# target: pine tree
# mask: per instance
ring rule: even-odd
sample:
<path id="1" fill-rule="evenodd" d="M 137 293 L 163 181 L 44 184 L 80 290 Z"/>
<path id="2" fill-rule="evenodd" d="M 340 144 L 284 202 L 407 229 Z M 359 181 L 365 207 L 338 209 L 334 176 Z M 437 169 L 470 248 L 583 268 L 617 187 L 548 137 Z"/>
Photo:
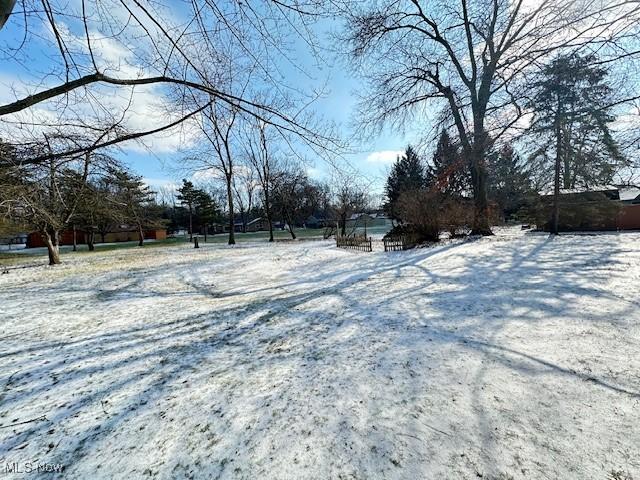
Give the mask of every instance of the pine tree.
<path id="1" fill-rule="evenodd" d="M 470 183 L 468 169 L 457 145 L 455 145 L 446 130 L 443 130 L 439 139 L 431 164 L 428 168 L 428 184 L 430 188 L 437 191 L 447 198 L 458 198 L 462 197 L 464 193 L 470 191 Z"/>
<path id="2" fill-rule="evenodd" d="M 195 198 L 193 206 L 195 210 L 199 226 L 203 227 L 204 239 L 205 243 L 207 242 L 208 226 L 214 221 L 220 217 L 220 210 L 215 200 L 208 192 L 199 189 L 195 189 Z"/>
<path id="3" fill-rule="evenodd" d="M 385 192 L 386 201 L 384 205 L 384 209 L 389 218 L 396 220 L 400 220 L 397 210 L 398 200 L 403 193 L 422 190 L 426 185 L 426 174 L 422 161 L 413 148 L 409 145 L 406 149 L 404 156 L 399 156 L 392 168 L 386 183 Z"/>
<path id="4" fill-rule="evenodd" d="M 532 189 L 530 175 L 521 158 L 512 147 L 507 145 L 498 151 L 491 152 L 488 157 L 488 193 L 490 200 L 496 203 L 506 220 L 515 214 L 525 205 L 527 197 L 532 193 Z"/>
<path id="5" fill-rule="evenodd" d="M 553 136 L 561 173 L 561 184 L 563 189 L 586 188 L 610 183 L 616 170 L 625 162 L 612 135 L 609 126 L 616 118 L 609 113 L 613 97 L 612 89 L 607 83 L 607 71 L 597 65 L 597 57 L 593 55 L 582 56 L 576 54 L 558 58 L 545 68 L 542 76 L 536 84 L 537 91 L 532 104 L 536 111 L 532 133 L 544 141 Z"/>
<path id="6" fill-rule="evenodd" d="M 124 208 L 124 219 L 129 222 L 133 222 L 137 227 L 139 238 L 139 246 L 143 246 L 144 242 L 144 229 L 148 224 L 155 223 L 160 216 L 160 212 L 156 210 L 153 200 L 154 193 L 150 189 L 144 182 L 141 176 L 134 175 L 124 170 L 115 171 L 115 178 L 114 182 L 116 189 L 115 195 L 119 202 Z"/>
<path id="7" fill-rule="evenodd" d="M 187 209 L 189 217 L 189 229 L 190 241 L 193 241 L 193 224 L 194 208 L 199 196 L 198 190 L 194 186 L 192 182 L 185 179 L 183 179 L 183 184 L 178 190 L 177 200 Z"/>
<path id="8" fill-rule="evenodd" d="M 607 82 L 607 71 L 599 66 L 595 55 L 584 56 L 574 54 L 557 58 L 544 69 L 540 79 L 535 83 L 536 93 L 530 106 L 536 111 L 530 132 L 543 143 L 536 155 L 554 159 L 553 166 L 554 203 L 551 221 L 553 233 L 558 233 L 560 189 L 587 188 L 610 183 L 616 171 L 626 163 L 613 139 L 609 125 L 615 119 L 610 113 L 613 93 Z"/>

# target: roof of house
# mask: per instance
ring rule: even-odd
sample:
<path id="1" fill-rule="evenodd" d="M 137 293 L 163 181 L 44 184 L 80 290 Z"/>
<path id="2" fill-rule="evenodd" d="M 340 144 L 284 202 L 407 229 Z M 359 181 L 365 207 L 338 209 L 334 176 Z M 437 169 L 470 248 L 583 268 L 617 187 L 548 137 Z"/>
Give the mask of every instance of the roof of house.
<path id="1" fill-rule="evenodd" d="M 617 191 L 619 187 L 608 185 L 610 186 L 604 185 L 602 186 L 594 186 L 587 188 L 580 188 L 566 189 L 560 188 L 560 195 L 577 194 L 592 192 L 602 192 Z M 540 192 L 540 195 L 545 196 L 554 196 L 554 189 L 549 190 Z"/>
<path id="2" fill-rule="evenodd" d="M 247 226 L 250 225 L 254 224 L 260 221 L 261 221 L 265 220 L 261 217 L 259 217 L 252 220 L 247 223 Z"/>
<path id="3" fill-rule="evenodd" d="M 590 193 L 605 193 L 611 200 L 619 200 L 623 202 L 640 202 L 640 187 L 632 185 L 625 186 L 607 185 L 600 186 L 595 186 L 588 188 L 560 189 L 560 195 L 572 195 Z M 552 190 L 547 192 L 542 192 L 540 196 L 553 196 L 554 194 Z"/>
<path id="4" fill-rule="evenodd" d="M 619 195 L 621 201 L 627 201 L 640 200 L 640 187 L 634 186 L 624 186 L 619 188 Z"/>
<path id="5" fill-rule="evenodd" d="M 363 216 L 367 216 L 372 217 L 371 215 L 365 212 L 361 212 L 359 213 L 355 213 L 350 216 L 349 220 L 357 220 L 363 217 Z"/>

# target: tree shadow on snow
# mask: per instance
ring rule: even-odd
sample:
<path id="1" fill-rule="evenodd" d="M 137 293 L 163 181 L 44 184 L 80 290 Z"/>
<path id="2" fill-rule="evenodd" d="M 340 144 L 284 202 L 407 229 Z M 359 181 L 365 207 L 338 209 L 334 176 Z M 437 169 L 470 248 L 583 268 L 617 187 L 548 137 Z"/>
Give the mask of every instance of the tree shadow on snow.
<path id="1" fill-rule="evenodd" d="M 638 399 L 638 386 L 621 384 L 613 375 L 588 374 L 509 344 L 515 321 L 532 328 L 550 317 L 591 327 L 618 323 L 637 312 L 637 303 L 614 296 L 605 288 L 612 275 L 624 274 L 613 269 L 624 251 L 613 242 L 563 249 L 566 244 L 538 237 L 491 243 L 484 254 L 463 241 L 404 254 L 357 256 L 341 253 L 329 260 L 306 257 L 269 287 L 254 283 L 219 285 L 209 263 L 177 262 L 172 268 L 190 268 L 175 290 L 156 287 L 167 272 L 162 265 L 143 269 L 135 276 L 130 271 L 110 273 L 104 280 L 62 284 L 50 297 L 89 295 L 94 308 L 153 300 L 198 305 L 199 314 L 172 311 L 169 320 L 146 316 L 144 309 L 131 325 L 76 332 L 55 341 L 12 342 L 16 345 L 0 354 L 4 373 L 0 384 L 0 459 L 25 450 L 35 457 L 66 464 L 69 472 L 82 471 L 88 458 L 127 457 L 138 447 L 133 427 L 147 430 L 147 449 L 164 458 L 137 458 L 133 474 L 155 475 L 172 463 L 176 476 L 274 476 L 281 457 L 322 477 L 396 475 L 399 468 L 420 468 L 448 461 L 456 468 L 464 468 L 464 460 L 441 458 L 469 440 L 481 445 L 475 467 L 493 473 L 498 452 L 492 420 L 495 410 L 482 394 L 491 372 L 497 368 L 536 382 L 541 374 Z M 433 401 L 466 392 L 471 398 L 469 408 L 476 420 L 476 438 L 458 438 L 469 433 L 455 430 L 455 419 L 438 417 L 438 413 L 461 408 Z M 450 371 L 452 380 L 463 373 L 466 380 L 457 385 L 436 383 L 452 366 L 452 356 L 471 354 L 478 364 L 474 371 Z M 617 303 L 617 311 L 584 310 L 585 299 Z M 165 430 L 184 434 L 189 447 L 166 446 Z M 22 421 L 37 407 L 46 420 L 8 426 Z"/>

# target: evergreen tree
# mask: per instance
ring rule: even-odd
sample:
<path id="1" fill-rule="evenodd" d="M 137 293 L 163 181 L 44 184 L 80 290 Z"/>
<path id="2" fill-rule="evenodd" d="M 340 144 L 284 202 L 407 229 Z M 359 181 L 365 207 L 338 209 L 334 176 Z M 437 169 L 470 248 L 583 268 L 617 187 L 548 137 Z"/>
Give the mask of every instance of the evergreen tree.
<path id="1" fill-rule="evenodd" d="M 505 146 L 498 151 L 491 152 L 488 159 L 488 193 L 490 200 L 496 203 L 505 219 L 507 219 L 515 214 L 525 205 L 527 197 L 532 193 L 531 180 L 528 172 L 521 157 L 514 150 L 511 146 Z"/>
<path id="2" fill-rule="evenodd" d="M 110 187 L 111 180 L 108 176 L 104 178 L 91 179 L 87 184 L 80 199 L 76 213 L 73 218 L 73 222 L 74 236 L 77 229 L 85 232 L 87 244 L 90 251 L 94 250 L 96 232 L 102 234 L 102 242 L 104 243 L 106 235 L 115 225 L 122 216 L 120 211 L 122 208 Z"/>
<path id="3" fill-rule="evenodd" d="M 439 139 L 431 164 L 428 168 L 428 183 L 429 187 L 443 194 L 444 197 L 452 198 L 453 197 L 458 198 L 462 197 L 464 193 L 470 191 L 470 183 L 467 165 L 465 163 L 458 146 L 454 143 L 446 130 L 443 130 Z"/>
<path id="4" fill-rule="evenodd" d="M 413 148 L 409 145 L 406 149 L 404 156 L 399 156 L 392 168 L 386 182 L 385 193 L 386 200 L 384 205 L 384 209 L 389 218 L 396 220 L 400 220 L 397 210 L 398 200 L 403 193 L 422 190 L 426 185 L 426 174 L 422 161 Z"/>
<path id="5" fill-rule="evenodd" d="M 183 179 L 183 184 L 178 190 L 177 200 L 186 208 L 189 218 L 189 229 L 190 241 L 193 241 L 193 219 L 195 206 L 199 195 L 199 191 L 194 186 L 192 182 L 185 179 Z"/>
<path id="6" fill-rule="evenodd" d="M 134 175 L 124 170 L 117 170 L 114 175 L 114 182 L 116 189 L 115 195 L 118 201 L 123 208 L 123 219 L 136 225 L 139 237 L 139 246 L 143 246 L 144 242 L 144 228 L 156 224 L 161 214 L 160 210 L 153 200 L 154 193 L 150 189 L 143 181 L 141 176 Z"/>
<path id="7" fill-rule="evenodd" d="M 203 229 L 205 244 L 207 240 L 208 230 L 209 225 L 221 216 L 219 207 L 215 200 L 208 192 L 199 189 L 195 189 L 195 199 L 193 205 L 197 218 L 198 225 Z"/>
<path id="8" fill-rule="evenodd" d="M 537 91 L 532 104 L 536 112 L 531 132 L 548 145 L 553 145 L 555 149 L 555 157 L 559 160 L 561 187 L 565 189 L 584 188 L 611 183 L 616 171 L 624 164 L 624 160 L 612 136 L 609 124 L 616 119 L 610 113 L 613 94 L 611 87 L 607 83 L 607 71 L 597 65 L 597 57 L 593 55 L 582 56 L 575 54 L 558 58 L 545 68 L 541 77 L 535 86 Z M 550 137 L 554 138 L 555 142 L 548 143 Z"/>
<path id="9" fill-rule="evenodd" d="M 553 158 L 553 169 L 554 201 L 552 219 L 552 233 L 558 233 L 560 189 L 588 188 L 598 185 L 611 183 L 614 173 L 626 164 L 608 126 L 615 118 L 610 113 L 613 93 L 607 82 L 607 70 L 597 65 L 597 56 L 574 54 L 557 58 L 544 69 L 540 78 L 535 84 L 536 92 L 530 105 L 536 113 L 530 131 L 542 144 L 535 155 L 548 159 Z"/>

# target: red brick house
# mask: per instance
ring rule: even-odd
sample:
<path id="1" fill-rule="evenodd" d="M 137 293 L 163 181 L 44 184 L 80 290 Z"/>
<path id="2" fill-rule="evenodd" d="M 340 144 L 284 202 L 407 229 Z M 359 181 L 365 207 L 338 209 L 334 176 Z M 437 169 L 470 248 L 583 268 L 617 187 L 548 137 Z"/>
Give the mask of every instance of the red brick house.
<path id="1" fill-rule="evenodd" d="M 106 233 L 104 243 L 111 243 L 131 241 L 139 241 L 139 235 L 137 230 L 127 229 Z M 33 232 L 27 235 L 26 248 L 30 248 L 45 247 L 46 245 L 39 232 Z M 153 229 L 144 231 L 144 236 L 145 240 L 165 240 L 167 237 L 166 229 Z M 60 245 L 73 245 L 73 230 L 66 230 L 60 233 L 59 242 Z M 77 229 L 76 234 L 76 243 L 79 245 L 87 243 L 86 233 Z M 96 235 L 95 242 L 97 244 L 101 243 L 101 235 Z"/>

